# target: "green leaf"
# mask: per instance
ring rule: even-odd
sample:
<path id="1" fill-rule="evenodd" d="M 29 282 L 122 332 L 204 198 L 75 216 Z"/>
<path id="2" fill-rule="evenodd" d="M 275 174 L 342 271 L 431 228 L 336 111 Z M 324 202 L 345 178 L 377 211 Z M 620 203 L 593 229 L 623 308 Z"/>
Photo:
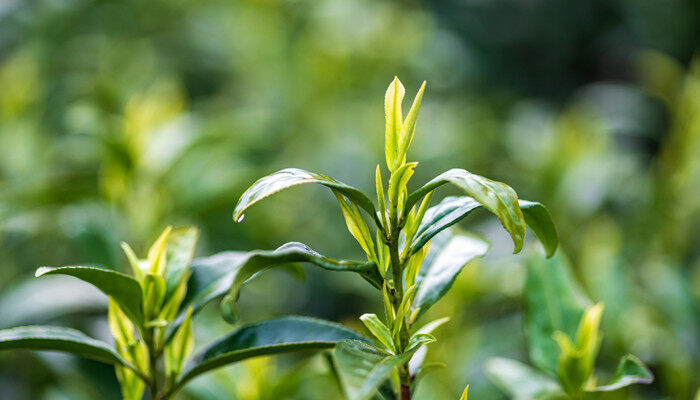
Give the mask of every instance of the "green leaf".
<path id="1" fill-rule="evenodd" d="M 343 340 L 336 347 L 334 351 L 334 361 L 344 394 L 348 400 L 367 400 L 376 394 L 378 388 L 390 377 L 393 370 L 409 361 L 414 352 L 410 352 L 397 355 L 390 355 L 367 343 L 355 340 Z"/>
<path id="2" fill-rule="evenodd" d="M 405 189 L 407 184 L 414 172 L 414 168 L 417 166 L 417 162 L 413 162 L 404 164 L 392 173 L 389 184 L 388 193 L 389 201 L 393 206 L 397 206 L 399 202 L 399 196 L 401 191 Z"/>
<path id="3" fill-rule="evenodd" d="M 175 333 L 171 342 L 165 346 L 165 363 L 166 375 L 169 381 L 173 382 L 181 370 L 185 359 L 188 357 L 194 347 L 194 340 L 191 321 L 192 313 L 192 308 L 189 308 L 184 320 Z"/>
<path id="4" fill-rule="evenodd" d="M 519 200 L 519 204 L 522 211 L 526 223 L 533 231 L 543 245 L 544 246 L 547 257 L 552 257 L 558 246 L 558 236 L 556 228 L 546 207 L 539 203 L 523 200 Z"/>
<path id="5" fill-rule="evenodd" d="M 378 318 L 376 314 L 371 314 L 363 314 L 360 319 L 371 333 L 385 346 L 387 350 L 391 351 L 392 353 L 396 353 L 396 349 L 393 340 L 392 335 L 388 327 Z"/>
<path id="6" fill-rule="evenodd" d="M 414 254 L 418 251 L 432 238 L 440 232 L 458 222 L 465 217 L 472 211 L 482 205 L 469 196 L 451 196 L 445 198 L 438 204 L 427 209 L 413 241 L 411 245 L 411 249 L 410 254 Z"/>
<path id="7" fill-rule="evenodd" d="M 414 239 L 411 245 L 411 255 L 422 248 L 430 239 L 443 230 L 457 223 L 482 205 L 469 196 L 451 196 L 445 198 L 437 205 L 427 210 Z M 518 200 L 526 223 L 533 231 L 538 238 L 542 242 L 548 257 L 552 256 L 558 245 L 558 237 L 556 229 L 546 208 L 539 203 L 522 200 Z"/>
<path id="8" fill-rule="evenodd" d="M 199 236 L 199 230 L 194 227 L 187 226 L 174 228 L 169 235 L 166 247 L 166 264 L 165 269 L 166 291 L 166 298 L 169 298 L 173 292 L 178 286 L 182 278 L 187 271 L 193 259 Z"/>
<path id="9" fill-rule="evenodd" d="M 290 242 L 273 251 L 256 251 L 250 252 L 236 270 L 234 278 L 228 294 L 222 302 L 222 314 L 230 322 L 236 320 L 236 301 L 241 287 L 246 281 L 259 272 L 265 269 L 282 264 L 296 262 L 309 262 L 322 268 L 335 271 L 351 271 L 357 273 L 378 289 L 380 289 L 383 281 L 377 267 L 374 262 L 358 262 L 342 260 L 336 260 L 320 255 L 302 243 Z"/>
<path id="10" fill-rule="evenodd" d="M 434 189 L 447 183 L 452 183 L 464 191 L 466 195 L 471 197 L 499 218 L 503 226 L 510 234 L 514 244 L 514 254 L 522 249 L 525 227 L 525 223 L 523 215 L 518 203 L 517 195 L 513 189 L 502 183 L 490 180 L 462 169 L 451 169 L 435 178 L 416 191 L 409 195 L 406 203 L 405 210 L 410 210 L 421 198 Z"/>
<path id="11" fill-rule="evenodd" d="M 23 326 L 9 329 L 0 330 L 0 350 L 24 349 L 32 350 L 65 352 L 111 364 L 122 365 L 127 364 L 111 345 L 102 341 L 92 338 L 77 330 L 63 327 L 45 326 Z"/>
<path id="12" fill-rule="evenodd" d="M 630 354 L 628 354 L 621 359 L 616 372 L 610 382 L 603 386 L 596 387 L 591 389 L 587 389 L 588 392 L 605 392 L 614 391 L 636 383 L 644 384 L 648 384 L 652 383 L 654 378 L 652 374 L 643 362 L 636 357 Z"/>
<path id="13" fill-rule="evenodd" d="M 571 337 L 575 337 L 579 322 L 586 306 L 590 304 L 574 281 L 563 255 L 559 254 L 549 259 L 536 255 L 527 260 L 527 272 L 524 292 L 525 312 L 524 326 L 530 359 L 535 366 L 553 376 L 556 374 L 559 353 L 559 349 L 553 337 L 554 331 L 560 331 Z"/>
<path id="14" fill-rule="evenodd" d="M 341 194 L 345 196 L 367 212 L 374 220 L 378 222 L 377 215 L 372 201 L 362 192 L 354 188 L 326 176 L 294 168 L 287 168 L 262 178 L 255 182 L 241 197 L 235 208 L 234 215 L 234 220 L 240 222 L 244 215 L 245 210 L 254 204 L 263 199 L 288 188 L 304 184 L 313 183 L 322 185 L 330 188 L 333 192 Z"/>
<path id="15" fill-rule="evenodd" d="M 393 171 L 398 158 L 399 142 L 399 137 L 401 130 L 403 117 L 401 105 L 405 92 L 405 88 L 396 76 L 385 93 L 385 155 L 388 168 Z"/>
<path id="16" fill-rule="evenodd" d="M 341 325 L 326 321 L 307 317 L 284 317 L 276 319 L 268 320 L 240 327 L 205 348 L 191 360 L 176 385 L 176 389 L 191 379 L 208 371 L 246 359 L 259 356 L 278 354 L 300 350 L 315 350 L 332 348 L 340 341 L 344 339 L 366 340 L 362 335 Z"/>
<path id="17" fill-rule="evenodd" d="M 129 318 L 133 321 L 140 330 L 143 326 L 144 318 L 142 310 L 142 292 L 140 284 L 133 278 L 124 274 L 110 270 L 93 267 L 76 266 L 54 267 L 39 267 L 35 273 L 35 277 L 39 277 L 47 275 L 66 275 L 75 277 L 93 285 L 115 301 Z"/>
<path id="18" fill-rule="evenodd" d="M 346 201 L 346 197 L 335 194 L 338 201 L 348 229 L 351 234 L 360 245 L 367 256 L 369 260 L 377 262 L 377 259 L 374 248 L 374 244 L 368 228 L 358 208 L 351 202 Z"/>
<path id="19" fill-rule="evenodd" d="M 423 94 L 426 86 L 426 80 L 422 84 L 415 97 L 412 105 L 401 127 L 401 130 L 399 136 L 399 144 L 398 159 L 403 161 L 405 159 L 407 151 L 412 141 L 415 132 L 415 128 L 418 112 L 420 108 Z"/>
<path id="20" fill-rule="evenodd" d="M 452 285 L 458 274 L 468 262 L 475 258 L 485 255 L 489 248 L 489 244 L 481 239 L 473 236 L 457 235 L 452 237 L 443 249 L 437 255 L 425 272 L 421 271 L 421 277 L 413 305 L 413 310 L 420 309 L 416 318 L 423 314 L 434 304 L 445 295 Z"/>
<path id="21" fill-rule="evenodd" d="M 415 332 L 415 334 L 432 334 L 432 332 L 436 329 L 449 321 L 451 319 L 448 317 L 442 317 L 444 318 L 437 319 L 430 322 L 424 325 Z"/>
<path id="22" fill-rule="evenodd" d="M 503 390 L 509 397 L 518 400 L 551 400 L 568 399 L 557 382 L 549 377 L 518 361 L 502 358 L 492 358 L 486 364 L 486 371 L 497 386 Z"/>
<path id="23" fill-rule="evenodd" d="M 406 347 L 405 352 L 415 352 L 419 347 L 423 345 L 432 343 L 436 341 L 435 337 L 429 334 L 423 333 L 417 333 L 412 335 Z"/>

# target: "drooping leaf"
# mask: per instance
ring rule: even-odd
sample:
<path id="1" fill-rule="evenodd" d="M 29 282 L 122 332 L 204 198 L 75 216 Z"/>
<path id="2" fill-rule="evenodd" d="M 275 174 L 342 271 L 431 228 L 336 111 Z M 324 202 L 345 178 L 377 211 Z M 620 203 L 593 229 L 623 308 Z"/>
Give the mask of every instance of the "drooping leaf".
<path id="1" fill-rule="evenodd" d="M 419 309 L 417 317 L 421 315 L 440 299 L 450 288 L 459 273 L 466 264 L 473 259 L 485 255 L 489 248 L 489 244 L 483 240 L 473 236 L 461 235 L 456 235 L 450 239 L 447 244 L 431 263 L 425 271 L 421 271 L 421 279 L 417 291 L 413 305 L 414 310 Z"/>
<path id="2" fill-rule="evenodd" d="M 451 169 L 433 179 L 419 189 L 409 195 L 406 204 L 405 210 L 409 210 L 424 196 L 431 191 L 444 184 L 451 183 L 464 191 L 466 195 L 471 197 L 499 218 L 503 226 L 510 234 L 514 244 L 514 253 L 519 252 L 522 248 L 525 229 L 525 223 L 523 215 L 518 203 L 517 195 L 513 189 L 502 183 L 490 180 L 462 169 Z"/>
<path id="3" fill-rule="evenodd" d="M 137 327 L 143 328 L 144 318 L 142 310 L 142 292 L 140 284 L 133 278 L 129 276 L 115 271 L 93 267 L 73 266 L 67 266 L 65 267 L 39 267 L 35 273 L 35 277 L 39 277 L 47 275 L 66 275 L 75 277 L 91 284 L 113 299 L 136 325 Z"/>
<path id="4" fill-rule="evenodd" d="M 390 376 L 393 370 L 409 361 L 414 352 L 405 353 L 398 355 L 391 355 L 367 343 L 355 340 L 344 340 L 337 345 L 334 351 L 334 362 L 344 394 L 348 400 L 366 400 L 375 395 L 378 389 Z"/>
<path id="5" fill-rule="evenodd" d="M 166 247 L 166 264 L 165 269 L 166 291 L 166 298 L 169 298 L 180 282 L 184 274 L 185 274 L 193 259 L 199 235 L 199 230 L 194 227 L 188 226 L 174 228 L 169 235 Z"/>
<path id="6" fill-rule="evenodd" d="M 523 214 L 526 223 L 533 231 L 543 245 L 544 246 L 547 257 L 552 257 L 558 246 L 558 236 L 556 228 L 546 207 L 539 203 L 523 200 L 519 200 L 519 204 Z"/>
<path id="7" fill-rule="evenodd" d="M 503 390 L 510 398 L 518 400 L 563 400 L 568 398 L 555 380 L 518 361 L 502 358 L 491 358 L 486 365 L 486 371 L 497 386 Z"/>
<path id="8" fill-rule="evenodd" d="M 236 302 L 241 286 L 250 278 L 262 270 L 275 266 L 287 263 L 300 262 L 309 262 L 322 268 L 335 271 L 351 271 L 357 273 L 378 289 L 380 289 L 383 281 L 377 267 L 374 262 L 358 262 L 342 260 L 336 260 L 320 255 L 302 243 L 292 242 L 284 245 L 274 251 L 254 251 L 249 253 L 237 269 L 228 294 L 222 303 L 222 312 L 229 321 L 236 321 Z"/>
<path id="9" fill-rule="evenodd" d="M 654 378 L 652 374 L 643 362 L 636 357 L 630 354 L 628 354 L 621 359 L 614 377 L 605 385 L 589 389 L 586 391 L 593 392 L 606 392 L 618 390 L 633 384 L 648 384 L 652 382 Z"/>
<path id="10" fill-rule="evenodd" d="M 563 256 L 559 254 L 549 259 L 535 255 L 528 260 L 525 287 L 525 315 L 524 328 L 527 339 L 529 355 L 533 365 L 555 377 L 559 353 L 559 349 L 553 337 L 554 331 L 560 331 L 571 337 L 575 337 L 579 321 L 587 305 L 590 304 L 572 278 L 570 270 Z"/>
<path id="11" fill-rule="evenodd" d="M 241 197 L 235 208 L 234 215 L 234 220 L 239 221 L 243 218 L 245 210 L 254 204 L 263 199 L 288 188 L 304 184 L 313 183 L 322 185 L 328 187 L 334 192 L 342 194 L 363 209 L 373 218 L 378 221 L 376 212 L 372 201 L 363 193 L 359 190 L 326 176 L 294 168 L 287 168 L 262 178 L 255 182 Z"/>
<path id="12" fill-rule="evenodd" d="M 191 379 L 210 370 L 246 359 L 259 356 L 279 354 L 299 350 L 329 349 L 333 347 L 342 339 L 366 340 L 362 335 L 341 325 L 327 321 L 305 317 L 293 317 L 289 316 L 246 325 L 236 329 L 230 333 L 206 347 L 189 362 L 176 386 L 178 388 Z"/>
<path id="13" fill-rule="evenodd" d="M 51 326 L 23 326 L 9 329 L 0 330 L 0 350 L 23 349 L 32 350 L 65 352 L 111 364 L 122 365 L 127 364 L 111 345 L 102 341 L 92 338 L 77 330 L 68 328 Z"/>

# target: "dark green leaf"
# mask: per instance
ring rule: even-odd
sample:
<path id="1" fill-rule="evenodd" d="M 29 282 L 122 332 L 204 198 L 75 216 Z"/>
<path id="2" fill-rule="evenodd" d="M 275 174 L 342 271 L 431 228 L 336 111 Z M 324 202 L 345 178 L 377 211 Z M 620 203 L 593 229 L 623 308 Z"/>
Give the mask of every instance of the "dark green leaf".
<path id="1" fill-rule="evenodd" d="M 452 237 L 442 250 L 436 256 L 430 265 L 419 275 L 420 281 L 413 305 L 413 309 L 421 308 L 417 316 L 421 315 L 441 298 L 445 295 L 464 266 L 472 259 L 483 256 L 489 249 L 488 243 L 476 237 L 464 235 L 457 235 Z"/>
<path id="2" fill-rule="evenodd" d="M 555 226 L 547 209 L 540 203 L 523 200 L 519 200 L 519 204 L 522 211 L 526 223 L 533 231 L 543 245 L 544 246 L 547 257 L 551 257 L 557 249 L 558 243 L 558 235 Z"/>
<path id="3" fill-rule="evenodd" d="M 424 246 L 430 239 L 443 230 L 455 224 L 465 217 L 473 210 L 482 205 L 469 196 L 451 197 L 444 198 L 438 205 L 429 208 L 426 212 L 416 233 L 415 238 L 411 245 L 411 254 L 414 254 Z"/>
<path id="4" fill-rule="evenodd" d="M 245 210 L 254 204 L 261 200 L 285 189 L 303 184 L 312 183 L 320 184 L 329 188 L 335 192 L 342 194 L 367 212 L 373 218 L 377 221 L 377 216 L 375 208 L 371 200 L 363 193 L 359 190 L 326 176 L 294 168 L 287 168 L 262 178 L 255 182 L 241 197 L 235 208 L 234 215 L 234 220 L 239 221 L 243 218 Z"/>
<path id="5" fill-rule="evenodd" d="M 177 286 L 190 265 L 193 259 L 199 235 L 199 230 L 194 227 L 179 227 L 173 229 L 170 233 L 168 238 L 166 250 L 166 265 L 165 269 L 166 291 L 166 298 L 169 298 L 173 291 Z"/>
<path id="6" fill-rule="evenodd" d="M 502 358 L 491 358 L 486 365 L 486 371 L 499 388 L 501 388 L 510 398 L 518 400 L 551 400 L 568 399 L 557 382 L 549 377 L 518 361 Z"/>
<path id="7" fill-rule="evenodd" d="M 65 352 L 111 364 L 126 365 L 125 361 L 120 357 L 112 346 L 104 342 L 87 336 L 81 332 L 74 329 L 50 326 L 23 326 L 9 329 L 0 330 L 0 350 L 20 349 Z"/>
<path id="8" fill-rule="evenodd" d="M 642 361 L 632 355 L 626 355 L 621 360 L 614 376 L 608 384 L 587 390 L 588 392 L 614 391 L 626 387 L 630 385 L 639 383 L 644 384 L 648 384 L 652 382 L 654 378 L 652 374 Z"/>
<path id="9" fill-rule="evenodd" d="M 390 355 L 367 343 L 355 340 L 345 340 L 340 342 L 334 351 L 334 361 L 344 394 L 348 400 L 367 400 L 376 394 L 379 387 L 390 377 L 393 370 L 409 361 L 414 352 L 397 355 Z"/>
<path id="10" fill-rule="evenodd" d="M 178 388 L 191 379 L 210 370 L 246 359 L 259 356 L 278 354 L 292 351 L 308 349 L 325 349 L 334 347 L 338 342 L 344 339 L 367 340 L 360 334 L 341 325 L 326 321 L 307 317 L 283 317 L 242 326 L 208 346 L 190 361 L 177 385 Z"/>
<path id="11" fill-rule="evenodd" d="M 292 242 L 284 245 L 274 251 L 254 251 L 249 253 L 237 269 L 229 293 L 222 303 L 222 310 L 225 318 L 230 321 L 235 321 L 236 315 L 235 303 L 237 299 L 240 288 L 246 281 L 259 272 L 271 267 L 288 263 L 299 262 L 309 262 L 322 268 L 335 271 L 351 271 L 359 274 L 377 288 L 381 288 L 382 280 L 375 262 L 358 262 L 342 260 L 336 260 L 320 255 L 302 243 Z"/>
<path id="12" fill-rule="evenodd" d="M 132 321 L 141 329 L 144 323 L 144 319 L 142 309 L 142 292 L 140 284 L 133 278 L 129 276 L 115 271 L 93 267 L 73 266 L 50 268 L 52 267 L 42 267 L 36 270 L 35 276 L 40 277 L 46 275 L 66 275 L 75 277 L 93 285 L 107 295 L 113 298 Z"/>
<path id="13" fill-rule="evenodd" d="M 436 234 L 460 221 L 477 208 L 481 207 L 480 203 L 468 196 L 451 196 L 444 199 L 438 204 L 427 210 L 411 246 L 411 255 L 419 250 Z M 522 200 L 518 201 L 526 223 L 533 231 L 542 243 L 546 251 L 548 257 L 554 254 L 558 245 L 558 237 L 556 229 L 546 208 L 539 203 Z"/>
<path id="14" fill-rule="evenodd" d="M 517 195 L 513 189 L 502 183 L 490 180 L 462 169 L 452 169 L 435 178 L 419 189 L 409 195 L 405 210 L 409 210 L 425 195 L 436 188 L 447 183 L 452 183 L 464 191 L 464 192 L 497 216 L 505 229 L 509 232 L 514 243 L 514 253 L 519 252 L 522 248 L 525 229 L 525 222 L 518 202 Z"/>
<path id="15" fill-rule="evenodd" d="M 575 337 L 580 320 L 586 307 L 590 302 L 582 295 L 580 290 L 572 278 L 570 270 L 562 254 L 546 260 L 543 256 L 532 256 L 527 263 L 527 273 L 525 287 L 525 323 L 524 327 L 531 361 L 538 368 L 555 376 L 559 354 L 559 348 L 552 336 L 555 331 L 560 331 L 571 337 Z"/>

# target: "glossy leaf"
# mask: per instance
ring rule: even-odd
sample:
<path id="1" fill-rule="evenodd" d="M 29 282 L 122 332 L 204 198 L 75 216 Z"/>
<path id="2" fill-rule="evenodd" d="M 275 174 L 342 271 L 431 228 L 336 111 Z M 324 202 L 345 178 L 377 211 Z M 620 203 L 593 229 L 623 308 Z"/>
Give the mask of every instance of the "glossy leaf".
<path id="1" fill-rule="evenodd" d="M 237 269 L 229 293 L 222 303 L 222 312 L 229 321 L 235 321 L 236 315 L 236 302 L 241 286 L 250 278 L 262 270 L 275 266 L 287 263 L 300 262 L 309 262 L 322 268 L 335 271 L 351 271 L 359 274 L 377 288 L 380 289 L 383 281 L 377 267 L 374 262 L 357 262 L 342 260 L 336 260 L 320 255 L 302 243 L 292 242 L 284 245 L 274 251 L 254 251 L 249 253 Z"/>
<path id="2" fill-rule="evenodd" d="M 415 131 L 416 122 L 426 84 L 425 80 L 418 91 L 402 125 L 399 136 L 399 147 L 398 156 L 399 160 L 404 160 L 408 149 L 412 141 Z"/>
<path id="3" fill-rule="evenodd" d="M 405 92 L 404 87 L 396 76 L 385 92 L 385 155 L 388 168 L 393 170 L 398 156 L 399 144 L 399 137 L 401 129 L 403 117 L 402 112 L 402 103 Z"/>
<path id="4" fill-rule="evenodd" d="M 111 364 L 122 365 L 127 364 L 111 345 L 102 341 L 92 338 L 77 330 L 63 327 L 45 326 L 23 326 L 9 329 L 0 330 L 0 350 L 23 349 L 32 350 L 65 352 Z"/>
<path id="5" fill-rule="evenodd" d="M 527 263 L 527 272 L 524 292 L 525 312 L 524 330 L 526 335 L 529 354 L 532 363 L 541 370 L 556 376 L 559 348 L 553 337 L 554 331 L 560 331 L 571 337 L 575 337 L 579 322 L 586 306 L 590 303 L 583 295 L 573 279 L 569 268 L 562 255 L 560 254 L 546 260 L 543 256 L 532 256 Z"/>
<path id="6" fill-rule="evenodd" d="M 486 371 L 497 386 L 503 390 L 510 398 L 518 400 L 563 400 L 568 398 L 555 380 L 518 361 L 502 358 L 493 358 L 486 363 Z"/>
<path id="7" fill-rule="evenodd" d="M 526 223 L 533 231 L 543 245 L 544 246 L 547 257 L 552 257 L 558 246 L 558 236 L 556 228 L 546 207 L 539 203 L 523 200 L 519 200 L 519 204 L 523 214 Z"/>
<path id="8" fill-rule="evenodd" d="M 489 244 L 481 239 L 472 236 L 462 235 L 458 235 L 451 238 L 447 244 L 428 267 L 425 272 L 421 271 L 421 279 L 417 291 L 413 305 L 413 310 L 420 309 L 416 317 L 420 316 L 441 298 L 442 298 L 452 285 L 458 274 L 467 263 L 473 259 L 485 255 L 489 248 Z"/>
<path id="9" fill-rule="evenodd" d="M 371 333 L 378 339 L 380 343 L 386 347 L 390 352 L 396 353 L 396 349 L 393 341 L 392 334 L 388 327 L 378 318 L 376 314 L 363 314 L 360 319 Z"/>
<path id="10" fill-rule="evenodd" d="M 593 392 L 606 392 L 618 390 L 633 384 L 648 384 L 652 382 L 654 378 L 652 374 L 643 362 L 633 355 L 626 355 L 621 360 L 614 376 L 608 384 L 590 389 L 586 391 Z"/>
<path id="11" fill-rule="evenodd" d="M 409 210 L 424 196 L 431 191 L 444 184 L 451 183 L 463 190 L 465 194 L 471 197 L 499 218 L 503 226 L 510 234 L 514 244 L 514 253 L 519 252 L 522 248 L 525 229 L 525 223 L 523 215 L 518 203 L 517 195 L 513 189 L 502 183 L 490 180 L 462 169 L 451 169 L 435 178 L 408 196 L 405 209 Z"/>
<path id="12" fill-rule="evenodd" d="M 205 372 L 246 359 L 259 356 L 279 354 L 299 350 L 315 350 L 332 348 L 342 339 L 367 340 L 358 333 L 335 323 L 307 317 L 283 317 L 276 319 L 268 320 L 240 327 L 205 348 L 190 361 L 177 385 L 178 388 L 191 379 Z"/>
<path id="13" fill-rule="evenodd" d="M 417 164 L 415 161 L 411 163 L 406 163 L 392 173 L 390 180 L 388 191 L 389 202 L 395 207 L 399 204 L 399 196 L 401 191 L 405 189 L 407 184 L 414 172 L 414 170 Z"/>
<path id="14" fill-rule="evenodd" d="M 412 352 L 396 355 L 390 355 L 364 342 L 353 340 L 344 340 L 339 343 L 334 351 L 334 362 L 344 394 L 348 400 L 366 400 L 374 396 L 380 386 L 390 377 L 393 370 L 409 361 L 413 354 Z"/>
<path id="15" fill-rule="evenodd" d="M 410 254 L 414 254 L 418 251 L 431 239 L 440 232 L 458 222 L 465 217 L 472 211 L 482 205 L 468 196 L 451 196 L 445 198 L 438 204 L 427 209 L 418 229 L 411 245 L 411 249 Z"/>
<path id="16" fill-rule="evenodd" d="M 377 220 L 376 212 L 372 201 L 362 192 L 354 188 L 326 176 L 294 168 L 287 168 L 262 178 L 255 182 L 241 197 L 235 208 L 234 215 L 234 220 L 241 221 L 243 217 L 245 210 L 254 204 L 263 199 L 288 188 L 304 184 L 313 183 L 325 186 L 335 192 L 345 196 L 364 210 L 373 218 Z"/>
<path id="17" fill-rule="evenodd" d="M 199 231 L 196 227 L 179 227 L 175 228 L 171 231 L 167 241 L 166 250 L 165 276 L 166 284 L 166 298 L 169 298 L 180 282 L 192 262 L 199 236 Z"/>
<path id="18" fill-rule="evenodd" d="M 433 363 L 428 363 L 421 366 L 418 369 L 415 373 L 414 377 L 411 383 L 411 392 L 415 392 L 417 388 L 419 383 L 423 380 L 423 378 L 431 372 L 446 368 L 446 364 L 438 362 L 431 362 Z"/>
<path id="19" fill-rule="evenodd" d="M 66 275 L 75 277 L 91 284 L 113 299 L 120 307 L 124 312 L 139 328 L 143 327 L 144 319 L 142 311 L 142 292 L 140 284 L 133 278 L 129 276 L 115 271 L 93 267 L 71 266 L 53 268 L 49 267 L 41 267 L 35 272 L 35 276 L 39 277 L 47 275 Z"/>

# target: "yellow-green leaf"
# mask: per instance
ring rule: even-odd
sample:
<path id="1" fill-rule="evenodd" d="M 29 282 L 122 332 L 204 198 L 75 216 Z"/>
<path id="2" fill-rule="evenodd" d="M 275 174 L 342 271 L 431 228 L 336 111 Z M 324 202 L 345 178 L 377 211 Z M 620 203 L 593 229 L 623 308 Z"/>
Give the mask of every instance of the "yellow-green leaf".
<path id="1" fill-rule="evenodd" d="M 393 171 L 397 158 L 399 146 L 399 137 L 403 119 L 401 106 L 405 92 L 404 87 L 396 76 L 386 91 L 385 98 L 385 155 L 388 168 Z"/>

